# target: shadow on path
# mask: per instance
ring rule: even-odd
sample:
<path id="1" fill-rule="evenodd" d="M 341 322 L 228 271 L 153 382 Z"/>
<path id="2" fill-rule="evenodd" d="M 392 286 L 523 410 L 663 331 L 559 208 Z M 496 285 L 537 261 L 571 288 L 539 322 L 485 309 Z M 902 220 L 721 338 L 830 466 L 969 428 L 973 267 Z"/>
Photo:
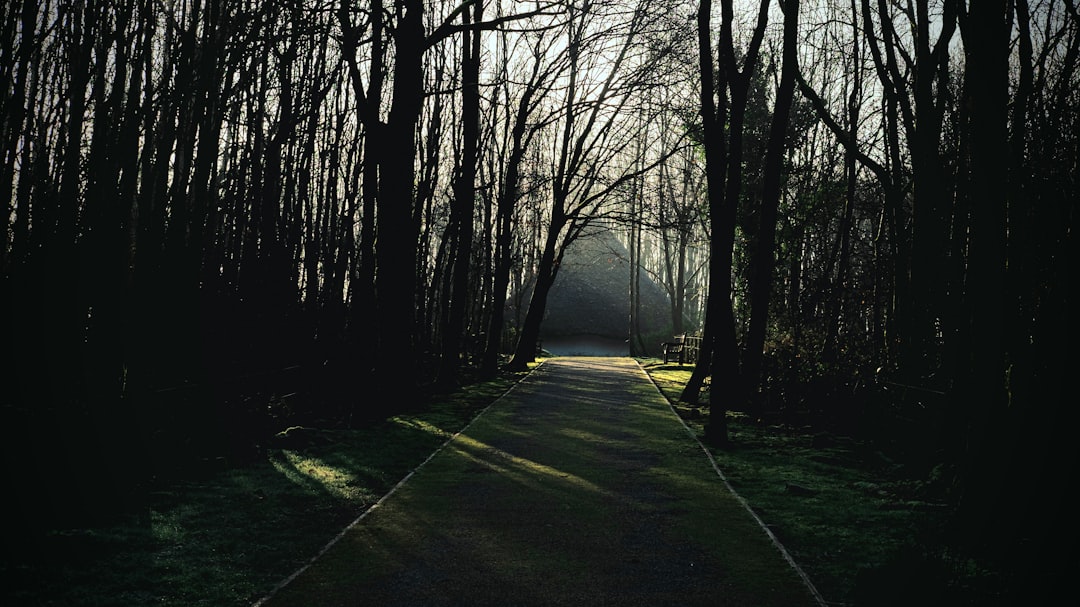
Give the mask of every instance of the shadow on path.
<path id="1" fill-rule="evenodd" d="M 628 358 L 556 358 L 548 361 L 490 408 L 375 509 L 351 527 L 323 555 L 262 604 L 277 607 L 289 605 L 730 605 L 792 606 L 816 604 L 806 586 L 726 486 L 635 361 Z"/>

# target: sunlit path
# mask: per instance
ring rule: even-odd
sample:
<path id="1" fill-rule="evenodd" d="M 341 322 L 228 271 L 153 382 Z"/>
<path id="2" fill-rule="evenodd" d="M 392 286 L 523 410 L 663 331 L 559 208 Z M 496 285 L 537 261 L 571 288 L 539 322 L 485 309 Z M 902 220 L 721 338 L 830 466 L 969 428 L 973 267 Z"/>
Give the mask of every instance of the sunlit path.
<path id="1" fill-rule="evenodd" d="M 804 584 L 714 471 L 696 442 L 689 436 L 636 362 L 628 358 L 557 358 L 548 361 L 490 409 L 378 507 L 343 535 L 326 553 L 264 604 L 271 605 L 810 605 L 815 602 Z"/>

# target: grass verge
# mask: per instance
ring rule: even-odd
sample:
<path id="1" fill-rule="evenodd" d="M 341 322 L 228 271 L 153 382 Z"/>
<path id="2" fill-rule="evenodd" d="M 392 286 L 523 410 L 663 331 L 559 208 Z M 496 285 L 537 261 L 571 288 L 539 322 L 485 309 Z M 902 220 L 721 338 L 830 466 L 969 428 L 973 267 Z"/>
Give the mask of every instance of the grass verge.
<path id="1" fill-rule="evenodd" d="M 160 483 L 152 489 L 144 513 L 108 528 L 54 530 L 34 551 L 0 559 L 0 576 L 5 579 L 1 603 L 7 606 L 211 606 L 250 605 L 312 557 L 336 534 L 524 375 L 507 373 L 494 380 L 468 385 L 411 412 L 360 428 L 309 427 L 284 430 L 256 462 L 236 466 L 222 459 L 181 481 Z"/>
<path id="2" fill-rule="evenodd" d="M 742 495 L 798 562 L 830 605 L 959 605 L 978 604 L 967 586 L 984 575 L 943 557 L 940 539 L 948 514 L 944 505 L 931 500 L 924 481 L 906 476 L 904 466 L 874 447 L 872 442 L 816 431 L 811 426 L 769 425 L 740 413 L 728 412 L 730 447 L 710 449 L 733 488 Z M 703 437 L 709 413 L 709 407 L 691 408 L 678 401 L 693 366 L 666 365 L 654 358 L 639 361 L 694 432 Z"/>

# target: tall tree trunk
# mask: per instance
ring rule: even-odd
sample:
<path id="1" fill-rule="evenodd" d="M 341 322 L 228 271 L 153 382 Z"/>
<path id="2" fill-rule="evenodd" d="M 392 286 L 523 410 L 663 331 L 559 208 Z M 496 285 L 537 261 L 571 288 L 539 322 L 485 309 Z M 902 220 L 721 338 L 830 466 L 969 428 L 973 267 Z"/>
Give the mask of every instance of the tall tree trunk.
<path id="1" fill-rule="evenodd" d="M 683 334 L 687 331 L 685 327 L 686 309 L 687 272 L 688 240 L 689 235 L 685 226 L 680 226 L 677 238 L 677 258 L 675 276 L 675 300 L 672 307 L 673 325 L 674 334 Z"/>
<path id="2" fill-rule="evenodd" d="M 839 340 L 840 329 L 844 322 L 845 304 L 848 293 L 848 276 L 850 267 L 851 245 L 851 235 L 858 180 L 858 168 L 856 155 L 852 145 L 844 148 L 844 165 L 846 189 L 843 211 L 839 227 L 839 247 L 836 277 L 833 283 L 830 310 L 826 323 L 826 333 L 822 356 L 826 362 L 835 362 L 840 347 Z M 862 102 L 862 84 L 860 60 L 860 49 L 862 42 L 859 37 L 858 18 L 856 0 L 851 0 L 850 11 L 852 18 L 852 52 L 851 89 L 846 106 L 846 113 L 849 141 L 857 141 L 858 135 L 860 110 Z"/>
<path id="3" fill-rule="evenodd" d="M 376 276 L 378 356 L 374 366 L 391 394 L 400 394 L 401 389 L 412 382 L 416 367 L 416 270 L 419 227 L 414 219 L 416 134 L 423 98 L 423 52 L 426 47 L 422 0 L 404 0 L 405 12 L 395 31 L 396 49 L 393 84 L 393 102 L 380 141 L 383 147 L 379 163 L 378 221 L 376 239 Z"/>
<path id="4" fill-rule="evenodd" d="M 376 143 L 388 140 L 381 114 L 385 75 L 384 68 L 386 47 L 383 0 L 371 0 L 368 58 L 369 66 L 366 90 L 357 57 L 360 42 L 351 22 L 348 0 L 342 0 L 339 6 L 338 18 L 342 32 L 343 49 L 355 98 L 358 102 L 357 117 L 363 128 L 360 144 L 363 161 L 360 176 L 359 209 L 349 208 L 349 216 L 360 222 L 359 241 L 352 249 L 353 257 L 350 280 L 350 304 L 347 321 L 349 340 L 363 374 L 371 373 L 378 350 L 377 317 L 376 276 L 376 216 L 379 200 L 381 151 Z M 350 242 L 355 242 L 355 232 L 350 224 L 347 228 Z M 348 196 L 355 200 L 356 192 Z"/>
<path id="5" fill-rule="evenodd" d="M 642 231 L 640 219 L 644 211 L 644 187 L 642 179 L 635 179 L 631 191 L 630 200 L 632 221 L 630 226 L 629 243 L 629 287 L 628 292 L 629 300 L 628 335 L 629 353 L 633 356 L 641 356 L 645 354 L 645 348 L 642 342 L 640 319 L 640 290 Z M 635 163 L 638 163 L 638 171 L 643 163 L 641 137 L 635 139 Z"/>
<path id="6" fill-rule="evenodd" d="M 698 405 L 704 381 L 711 373 L 712 352 L 715 341 L 712 334 L 717 323 L 712 322 L 713 310 L 712 305 L 707 305 L 703 327 L 704 325 L 697 362 L 680 396 L 679 400 L 692 406 Z"/>
<path id="7" fill-rule="evenodd" d="M 497 369 L 505 322 L 506 297 L 510 281 L 510 272 L 512 265 L 513 217 L 520 195 L 521 169 L 525 156 L 527 142 L 535 130 L 530 131 L 528 122 L 535 94 L 539 91 L 540 60 L 537 58 L 532 71 L 532 77 L 517 105 L 510 137 L 510 150 L 506 159 L 504 181 L 497 200 L 493 287 L 489 304 L 491 308 L 487 334 L 487 342 L 481 366 L 484 374 L 493 375 Z"/>
<path id="8" fill-rule="evenodd" d="M 630 306 L 631 316 L 630 320 L 631 344 L 630 351 L 631 355 L 646 356 L 648 352 L 643 340 L 641 325 L 641 254 L 643 243 L 643 228 L 635 222 L 632 248 L 634 252 L 633 261 L 630 265 L 631 276 L 630 281 L 631 288 L 630 299 Z"/>
<path id="9" fill-rule="evenodd" d="M 82 340 L 83 397 L 89 405 L 86 410 L 90 413 L 89 428 L 82 428 L 87 436 L 93 436 L 93 451 L 108 459 L 133 457 L 137 463 L 142 459 L 136 449 L 138 428 L 133 427 L 135 413 L 125 393 L 125 303 L 129 298 L 127 274 L 128 266 L 130 206 L 126 207 L 120 191 L 122 150 L 132 149 L 135 143 L 124 105 L 129 64 L 124 37 L 131 18 L 130 7 L 119 7 L 115 14 L 114 30 L 97 32 L 93 69 L 93 130 L 86 158 L 84 203 L 81 215 L 78 251 L 80 308 L 86 311 Z M 124 475 L 106 474 L 97 479 L 94 506 L 97 520 L 111 520 L 127 510 L 129 491 L 143 486 L 144 479 L 136 465 L 126 470 Z M 107 74 L 104 58 L 115 53 L 115 74 Z M 87 18 L 97 18 L 103 31 L 107 21 L 89 12 Z"/>
<path id="10" fill-rule="evenodd" d="M 712 0 L 701 0 L 697 11 L 698 63 L 700 86 L 700 113 L 703 130 L 703 146 L 705 150 L 705 166 L 710 225 L 713 237 L 710 241 L 710 277 L 701 353 L 690 379 L 680 399 L 691 404 L 697 404 L 704 379 L 712 370 L 712 353 L 715 341 L 713 334 L 717 325 L 716 302 L 722 295 L 722 290 L 715 283 L 719 281 L 730 282 L 730 273 L 726 276 L 721 275 L 719 264 L 722 253 L 719 249 L 718 231 L 722 223 L 719 212 L 725 177 L 726 149 L 720 124 L 726 105 L 726 82 L 722 71 L 717 72 L 714 66 L 712 39 Z M 720 75 L 720 83 L 716 82 L 715 75 Z M 720 101 L 718 108 L 717 95 Z"/>
<path id="11" fill-rule="evenodd" d="M 783 62 L 766 152 L 763 176 L 763 185 L 758 235 L 751 263 L 752 271 L 750 279 L 751 314 L 746 343 L 746 352 L 742 371 L 749 391 L 760 391 L 762 361 L 775 264 L 776 224 L 782 186 L 783 161 L 786 154 L 786 143 L 789 120 L 794 95 L 798 39 L 799 0 L 787 0 L 782 4 L 784 13 Z"/>
<path id="12" fill-rule="evenodd" d="M 1017 61 L 1019 69 L 1017 85 L 1012 96 L 1009 124 L 1010 135 L 1009 150 L 1009 200 L 1007 221 L 1009 237 L 1008 245 L 1008 307 L 1006 316 L 1012 319 L 1007 348 L 1013 360 L 1029 362 L 1032 351 L 1029 337 L 1033 332 L 1036 304 L 1031 296 L 1034 281 L 1030 274 L 1032 263 L 1030 252 L 1036 237 L 1034 215 L 1027 194 L 1032 172 L 1027 160 L 1028 116 L 1034 85 L 1033 53 L 1030 22 L 1031 18 L 1027 0 L 1014 0 L 1017 34 Z M 1017 365 L 1010 373 L 1010 384 L 1033 381 L 1030 365 Z"/>
<path id="13" fill-rule="evenodd" d="M 1009 458 L 1011 441 L 1007 423 L 1008 403 L 1005 360 L 1006 322 L 1005 312 L 1008 172 L 1008 132 L 1010 19 L 1008 2 L 1004 0 L 986 0 L 969 4 L 968 15 L 961 20 L 965 42 L 967 97 L 970 119 L 971 223 L 967 284 L 967 319 L 971 338 L 961 380 L 954 395 L 958 405 L 963 403 L 970 424 L 963 464 L 963 491 L 958 519 L 966 532 L 966 537 L 975 542 L 993 541 L 999 532 L 994 513 L 1003 505 L 1001 498 L 1005 491 L 999 476 Z"/>
<path id="14" fill-rule="evenodd" d="M 516 347 L 508 366 L 510 371 L 525 371 L 528 365 L 535 360 L 536 350 L 540 335 L 540 330 L 546 308 L 548 295 L 558 273 L 561 256 L 559 241 L 560 234 L 566 223 L 565 217 L 560 213 L 553 212 L 549 225 L 544 247 L 538 266 L 536 278 L 525 319 L 523 323 Z"/>
<path id="15" fill-rule="evenodd" d="M 733 75 L 724 61 L 720 61 L 720 70 L 714 70 L 711 21 L 712 9 L 711 0 L 702 0 L 697 13 L 700 91 L 700 114 L 702 119 L 711 238 L 710 249 L 710 277 L 705 335 L 710 339 L 710 357 L 700 357 L 694 376 L 701 376 L 706 364 L 714 380 L 709 424 L 706 429 L 707 436 L 717 443 L 727 442 L 726 399 L 719 397 L 719 381 L 738 383 L 737 347 L 735 341 L 733 312 L 730 298 L 732 249 L 734 236 L 734 203 L 726 198 L 729 174 L 724 171 L 730 161 L 721 125 L 727 110 L 727 88 Z M 721 36 L 721 48 L 730 43 L 731 2 L 723 1 L 724 32 Z M 687 395 L 683 393 L 696 401 L 696 392 Z M 720 82 L 713 77 L 718 74 Z"/>
<path id="16" fill-rule="evenodd" d="M 705 133 L 706 171 L 708 182 L 711 232 L 709 305 L 714 327 L 710 370 L 712 378 L 709 421 L 706 427 L 706 436 L 712 442 L 723 444 L 728 441 L 726 410 L 744 407 L 746 390 L 740 369 L 738 338 L 735 327 L 732 285 L 733 255 L 738 201 L 741 194 L 743 173 L 743 129 L 750 81 L 757 66 L 758 54 L 768 18 L 768 0 L 763 0 L 759 6 L 757 21 L 740 70 L 732 32 L 734 17 L 732 0 L 721 0 L 720 61 L 721 87 L 716 89 L 721 95 L 722 102 L 718 109 L 713 99 L 711 48 L 708 16 L 699 15 L 700 66 L 702 82 L 702 113 L 707 129 Z M 726 151 L 723 147 L 722 117 L 727 114 L 728 135 Z M 725 103 L 724 86 L 730 91 L 730 103 Z M 716 178 L 716 171 L 726 171 L 723 180 Z M 712 10 L 704 1 L 699 11 Z M 714 159 L 713 168 L 709 167 L 711 155 Z"/>
<path id="17" fill-rule="evenodd" d="M 519 191 L 520 165 L 524 151 L 521 146 L 521 140 L 525 127 L 524 114 L 520 113 L 513 134 L 513 148 L 507 163 L 506 178 L 497 203 L 497 229 L 495 239 L 495 255 L 493 285 L 490 304 L 491 314 L 487 334 L 487 342 L 482 363 L 482 372 L 491 376 L 497 369 L 505 320 L 506 297 L 510 281 L 510 272 L 513 260 L 511 256 L 513 213 Z"/>
<path id="18" fill-rule="evenodd" d="M 480 23 L 483 18 L 483 0 L 478 0 L 474 6 L 474 15 L 470 16 L 468 9 L 462 12 L 462 23 L 465 28 L 462 44 L 462 148 L 461 167 L 454 184 L 454 198 L 450 222 L 456 233 L 448 314 L 442 337 L 442 346 L 438 382 L 445 386 L 454 384 L 461 363 L 463 331 L 470 303 L 469 274 L 473 246 L 475 191 L 479 137 L 480 93 L 479 89 L 481 38 L 480 32 L 471 32 L 467 29 L 470 23 Z"/>

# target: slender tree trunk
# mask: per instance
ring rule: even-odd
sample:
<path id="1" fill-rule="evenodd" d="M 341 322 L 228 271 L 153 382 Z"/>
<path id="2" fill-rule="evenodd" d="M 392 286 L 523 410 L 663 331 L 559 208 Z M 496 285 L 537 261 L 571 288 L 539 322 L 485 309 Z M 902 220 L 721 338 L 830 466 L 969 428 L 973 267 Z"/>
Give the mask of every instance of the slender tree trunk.
<path id="1" fill-rule="evenodd" d="M 455 382 L 462 355 L 462 335 L 470 303 L 469 272 L 473 246 L 475 191 L 479 137 L 480 93 L 479 89 L 481 38 L 480 33 L 466 30 L 463 35 L 462 50 L 462 159 L 460 172 L 455 182 L 454 199 L 450 222 L 456 232 L 453 271 L 447 322 L 442 335 L 442 349 L 437 381 L 444 386 Z M 471 18 L 468 10 L 462 12 L 462 24 L 467 27 L 472 23 L 480 23 L 483 18 L 483 1 L 477 1 L 474 6 L 474 14 Z"/>
<path id="2" fill-rule="evenodd" d="M 510 150 L 506 159 L 504 181 L 498 197 L 496 216 L 497 225 L 495 242 L 493 287 L 489 304 L 491 314 L 487 332 L 487 341 L 481 367 L 484 374 L 493 375 L 497 369 L 505 322 L 506 297 L 510 281 L 510 272 L 513 264 L 511 248 L 513 240 L 513 217 L 520 195 L 521 169 L 525 156 L 527 140 L 531 138 L 528 122 L 535 95 L 538 91 L 540 83 L 537 77 L 540 70 L 540 61 L 538 57 L 533 68 L 532 77 L 521 97 L 516 109 L 510 135 Z"/>
<path id="3" fill-rule="evenodd" d="M 710 241 L 710 277 L 701 354 L 680 399 L 694 405 L 699 401 L 700 388 L 705 378 L 712 370 L 712 353 L 715 343 L 714 328 L 717 324 L 716 301 L 722 294 L 722 290 L 715 284 L 719 281 L 730 282 L 730 274 L 722 277 L 718 262 L 722 255 L 717 237 L 721 222 L 719 211 L 722 193 L 724 189 L 726 153 L 720 121 L 726 108 L 726 84 L 721 70 L 721 83 L 716 83 L 712 42 L 712 0 L 700 0 L 697 16 L 700 92 L 700 114 L 702 121 L 706 179 L 709 204 L 709 220 L 713 237 Z M 721 106 L 717 108 L 717 95 Z"/>
<path id="4" fill-rule="evenodd" d="M 786 154 L 786 139 L 795 86 L 798 34 L 799 0 L 786 0 L 782 5 L 784 10 L 783 63 L 766 152 L 764 171 L 759 230 L 752 262 L 751 287 L 751 312 L 743 371 L 748 390 L 756 392 L 760 390 L 762 362 L 775 264 L 775 249 L 777 214 L 782 193 L 783 161 Z"/>
<path id="5" fill-rule="evenodd" d="M 363 374 L 371 373 L 378 350 L 377 315 L 376 278 L 376 216 L 379 200 L 381 151 L 376 143 L 388 140 L 389 135 L 382 121 L 381 114 L 385 73 L 385 49 L 384 0 L 371 0 L 370 20 L 368 85 L 366 90 L 357 57 L 360 43 L 352 24 L 347 1 L 342 0 L 337 14 L 342 32 L 343 48 L 355 97 L 358 101 L 358 118 L 363 128 L 359 152 L 363 158 L 360 176 L 360 209 L 350 208 L 350 217 L 360 222 L 359 241 L 352 251 L 354 257 L 350 285 L 350 305 L 348 313 L 348 335 Z M 350 242 L 354 242 L 354 229 L 348 226 Z"/>
<path id="6" fill-rule="evenodd" d="M 509 370 L 518 372 L 526 370 L 528 364 L 534 361 L 542 323 L 548 296 L 559 270 L 559 236 L 567 220 L 559 213 L 553 213 L 549 226 L 544 248 L 539 262 L 536 279 L 530 300 L 529 306 L 514 353 L 508 365 Z"/>
<path id="7" fill-rule="evenodd" d="M 687 272 L 688 236 L 685 226 L 680 226 L 677 238 L 677 258 L 675 276 L 675 290 L 674 305 L 672 306 L 673 330 L 675 334 L 683 334 L 687 331 L 685 327 L 686 307 Z"/>
<path id="8" fill-rule="evenodd" d="M 506 296 L 510 281 L 513 213 L 519 191 L 519 169 L 524 151 L 521 146 L 521 139 L 524 134 L 525 123 L 523 114 L 519 112 L 519 117 L 513 132 L 513 149 L 507 163 L 505 183 L 500 194 L 497 206 L 497 228 L 495 244 L 495 262 L 492 293 L 490 302 L 491 314 L 487 334 L 487 343 L 481 369 L 485 374 L 492 375 L 497 369 L 505 320 Z"/>
<path id="9" fill-rule="evenodd" d="M 711 373 L 712 352 L 715 341 L 712 334 L 716 323 L 711 321 L 713 316 L 713 307 L 708 305 L 705 312 L 704 327 L 696 364 L 680 396 L 680 401 L 695 406 L 699 404 L 701 391 L 705 380 Z"/>
<path id="10" fill-rule="evenodd" d="M 1027 0 L 1014 0 L 1016 21 L 1019 76 L 1016 88 L 1012 96 L 1009 124 L 1010 135 L 1009 150 L 1009 200 L 1007 221 L 1009 237 L 1008 246 L 1008 304 L 1007 317 L 1014 319 L 1010 326 L 1008 349 L 1012 360 L 1029 361 L 1032 352 L 1029 336 L 1033 333 L 1035 303 L 1030 295 L 1034 281 L 1030 275 L 1032 264 L 1030 253 L 1036 238 L 1035 221 L 1027 193 L 1032 171 L 1027 160 L 1028 116 L 1034 85 L 1033 54 L 1030 23 L 1031 19 Z M 1020 364 L 1010 372 L 1010 384 L 1035 380 L 1029 374 L 1030 366 Z"/>
<path id="11" fill-rule="evenodd" d="M 835 362 L 839 349 L 839 335 L 846 311 L 844 304 L 848 294 L 848 275 L 850 266 L 851 244 L 851 235 L 858 176 L 857 159 L 852 145 L 844 148 L 844 166 L 846 185 L 846 192 L 843 211 L 839 228 L 839 254 L 836 276 L 832 290 L 831 309 L 827 319 L 826 334 L 822 357 L 829 362 Z M 850 141 L 857 141 L 862 93 L 860 57 L 860 49 L 862 42 L 859 38 L 856 2 L 852 0 L 850 6 L 853 27 L 852 46 L 852 84 L 847 105 L 847 115 L 848 137 Z"/>
<path id="12" fill-rule="evenodd" d="M 641 328 L 641 254 L 643 243 L 643 230 L 640 225 L 636 225 L 633 247 L 634 251 L 634 261 L 631 265 L 631 295 L 630 299 L 632 340 L 630 349 L 632 355 L 644 356 L 649 353 L 644 343 Z"/>
<path id="13" fill-rule="evenodd" d="M 628 334 L 629 353 L 633 356 L 641 356 L 645 354 L 645 348 L 642 342 L 640 323 L 640 290 L 642 231 L 640 219 L 644 211 L 643 207 L 644 187 L 642 179 L 634 179 L 630 201 L 631 207 L 631 217 L 636 219 L 631 221 L 629 239 L 629 303 Z M 635 140 L 635 163 L 638 163 L 638 171 L 643 163 L 641 141 L 640 137 Z"/>

